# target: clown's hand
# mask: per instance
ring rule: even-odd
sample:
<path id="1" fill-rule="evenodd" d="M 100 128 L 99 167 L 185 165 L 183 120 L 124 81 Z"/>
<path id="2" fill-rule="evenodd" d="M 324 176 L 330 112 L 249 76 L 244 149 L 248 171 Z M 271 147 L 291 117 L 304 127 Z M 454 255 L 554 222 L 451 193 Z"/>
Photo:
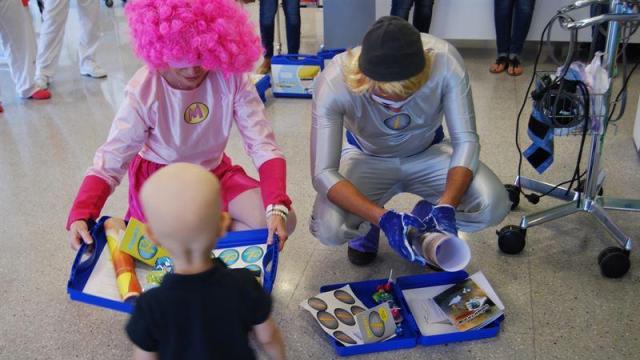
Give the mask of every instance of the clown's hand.
<path id="1" fill-rule="evenodd" d="M 455 215 L 456 212 L 454 207 L 450 205 L 436 205 L 431 212 L 431 217 L 435 223 L 437 228 L 441 231 L 447 233 L 452 234 L 457 236 L 458 234 Z"/>
<path id="2" fill-rule="evenodd" d="M 93 240 L 91 236 L 89 231 L 87 222 L 84 220 L 75 220 L 71 225 L 69 229 L 70 237 L 70 245 L 74 250 L 78 250 L 83 242 L 87 244 L 92 244 Z"/>
<path id="3" fill-rule="evenodd" d="M 274 239 L 274 235 L 277 235 L 277 239 L 279 240 L 278 248 L 280 252 L 283 249 L 288 237 L 286 222 L 285 218 L 279 215 L 273 214 L 267 217 L 268 233 L 268 238 L 267 242 L 269 245 L 273 244 Z"/>
<path id="4" fill-rule="evenodd" d="M 393 210 L 389 210 L 379 219 L 379 226 L 386 236 L 392 249 L 404 258 L 412 262 L 418 262 L 418 258 L 415 253 L 412 247 L 411 242 L 407 235 L 411 232 L 418 233 L 426 232 L 426 227 L 422 221 L 414 215 L 402 213 L 399 213 Z"/>

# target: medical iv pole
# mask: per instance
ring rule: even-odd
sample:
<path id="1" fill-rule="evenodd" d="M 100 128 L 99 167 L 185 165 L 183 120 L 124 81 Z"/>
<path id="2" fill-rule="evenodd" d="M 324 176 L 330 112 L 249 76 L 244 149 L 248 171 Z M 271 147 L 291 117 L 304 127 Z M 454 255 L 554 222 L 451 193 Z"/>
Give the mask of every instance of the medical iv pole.
<path id="1" fill-rule="evenodd" d="M 585 212 L 593 215 L 618 243 L 621 247 L 608 247 L 599 254 L 598 261 L 604 275 L 608 277 L 622 277 L 630 267 L 629 255 L 632 247 L 632 241 L 608 215 L 607 210 L 628 211 L 640 211 L 640 200 L 599 196 L 606 173 L 601 168 L 601 160 L 604 140 L 608 124 L 612 90 L 611 85 L 603 97 L 603 122 L 602 131 L 591 133 L 591 141 L 586 181 L 581 193 L 568 189 L 554 186 L 544 182 L 520 176 L 515 181 L 515 185 L 567 201 L 563 204 L 541 211 L 522 216 L 520 226 L 510 225 L 498 231 L 500 249 L 506 253 L 515 254 L 521 252 L 525 245 L 526 229 L 579 212 Z M 608 22 L 608 32 L 606 46 L 606 68 L 609 74 L 613 74 L 621 38 L 621 22 L 640 22 L 640 15 L 638 11 L 639 1 L 613 0 L 609 1 L 595 0 L 576 1 L 558 12 L 563 13 L 598 3 L 610 4 L 609 13 L 582 20 L 560 23 L 567 30 L 576 30 Z"/>

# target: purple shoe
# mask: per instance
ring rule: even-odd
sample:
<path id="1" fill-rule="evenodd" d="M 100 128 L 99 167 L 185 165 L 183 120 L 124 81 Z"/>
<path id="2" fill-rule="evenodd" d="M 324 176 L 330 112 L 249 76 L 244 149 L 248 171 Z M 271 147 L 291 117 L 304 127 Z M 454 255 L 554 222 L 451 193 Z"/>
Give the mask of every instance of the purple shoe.
<path id="1" fill-rule="evenodd" d="M 348 258 L 351 263 L 358 266 L 364 266 L 369 264 L 376 258 L 378 250 L 380 230 L 377 226 L 373 225 L 372 226 L 368 233 L 364 236 L 359 237 L 350 241 L 348 245 Z"/>

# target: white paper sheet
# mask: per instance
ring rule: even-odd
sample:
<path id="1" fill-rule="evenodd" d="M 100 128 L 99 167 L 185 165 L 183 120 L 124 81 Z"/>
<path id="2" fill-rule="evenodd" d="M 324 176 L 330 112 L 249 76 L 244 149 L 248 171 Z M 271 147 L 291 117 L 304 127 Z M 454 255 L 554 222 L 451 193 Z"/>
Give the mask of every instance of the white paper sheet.
<path id="1" fill-rule="evenodd" d="M 420 330 L 423 335 L 433 335 L 458 332 L 457 328 L 450 323 L 447 317 L 441 310 L 433 300 L 433 298 L 454 285 L 453 283 L 444 285 L 403 290 L 403 294 L 411 312 Z M 504 305 L 487 279 L 481 271 L 474 274 L 470 277 L 476 284 L 482 288 L 490 299 L 497 305 L 500 310 L 504 310 Z"/>
<path id="2" fill-rule="evenodd" d="M 363 311 L 368 309 L 355 295 L 348 284 L 344 287 L 319 294 L 303 301 L 300 305 L 302 308 L 310 312 L 325 332 L 346 346 L 350 346 L 364 343 L 354 316 Z M 328 326 L 322 323 L 319 318 L 320 313 L 333 320 Z M 339 320 L 339 312 L 346 315 L 350 323 Z M 346 302 L 338 299 L 340 291 L 343 295 L 348 294 L 346 298 L 350 300 Z M 335 333 L 342 333 L 347 335 L 347 340 L 342 340 Z"/>
<path id="3" fill-rule="evenodd" d="M 233 269 L 244 268 L 255 271 L 259 271 L 260 275 L 259 279 L 262 285 L 264 282 L 264 271 L 263 260 L 267 250 L 267 244 L 261 244 L 259 245 L 254 245 L 221 249 L 214 249 L 213 252 L 214 257 L 219 257 L 228 267 Z"/>

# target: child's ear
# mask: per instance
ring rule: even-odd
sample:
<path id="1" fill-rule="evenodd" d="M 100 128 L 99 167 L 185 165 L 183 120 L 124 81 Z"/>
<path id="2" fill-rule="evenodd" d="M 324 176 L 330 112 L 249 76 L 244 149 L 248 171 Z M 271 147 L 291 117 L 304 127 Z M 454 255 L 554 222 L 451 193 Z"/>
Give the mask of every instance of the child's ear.
<path id="1" fill-rule="evenodd" d="M 146 234 L 145 234 L 146 236 L 153 244 L 157 246 L 161 246 L 157 240 L 157 239 L 154 232 L 153 231 L 150 226 L 146 225 L 145 230 Z"/>
<path id="2" fill-rule="evenodd" d="M 228 231 L 231 225 L 232 220 L 228 212 L 221 212 L 220 217 L 219 229 L 219 233 L 218 236 L 221 237 L 225 235 Z"/>

